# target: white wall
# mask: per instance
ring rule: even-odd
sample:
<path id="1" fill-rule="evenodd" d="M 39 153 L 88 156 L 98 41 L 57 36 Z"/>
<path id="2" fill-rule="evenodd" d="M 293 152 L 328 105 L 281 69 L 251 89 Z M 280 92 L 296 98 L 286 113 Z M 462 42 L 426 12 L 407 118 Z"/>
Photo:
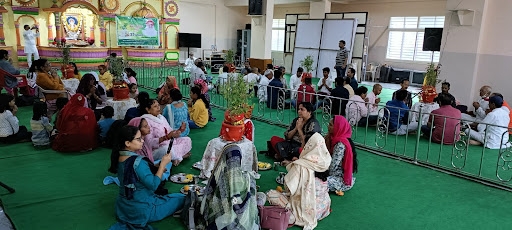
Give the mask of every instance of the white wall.
<path id="1" fill-rule="evenodd" d="M 399 16 L 440 16 L 445 15 L 446 9 L 446 0 L 421 0 L 417 1 L 392 2 L 380 3 L 376 3 L 356 4 L 358 3 L 342 4 L 332 3 L 331 12 L 368 12 L 367 35 L 369 34 L 370 38 L 369 62 L 375 62 L 381 64 L 386 63 L 397 68 L 404 68 L 418 70 L 424 70 L 426 67 L 426 63 L 406 62 L 402 61 L 386 60 L 386 56 L 389 30 L 387 29 L 389 25 L 390 17 Z"/>
<path id="2" fill-rule="evenodd" d="M 202 33 L 202 49 L 194 49 L 189 49 L 194 52 L 196 57 L 202 57 L 202 50 L 205 49 L 210 49 L 211 45 L 217 44 L 217 51 L 232 49 L 236 49 L 236 31 L 239 29 L 245 29 L 245 25 L 250 23 L 250 17 L 247 17 L 247 7 L 226 7 L 223 0 L 180 0 L 179 4 L 180 32 L 189 33 Z M 180 52 L 180 60 L 184 61 L 187 57 L 186 53 L 187 49 L 183 47 Z"/>

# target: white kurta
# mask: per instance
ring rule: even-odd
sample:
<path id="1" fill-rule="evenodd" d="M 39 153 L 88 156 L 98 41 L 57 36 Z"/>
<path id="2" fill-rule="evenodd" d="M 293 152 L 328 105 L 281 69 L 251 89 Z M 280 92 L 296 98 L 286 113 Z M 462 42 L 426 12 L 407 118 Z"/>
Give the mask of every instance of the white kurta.
<path id="1" fill-rule="evenodd" d="M 196 67 L 194 63 L 196 59 L 197 58 L 190 58 L 190 57 L 185 60 L 185 65 L 184 70 L 187 72 L 191 72 Z"/>
<path id="2" fill-rule="evenodd" d="M 270 81 L 265 75 L 264 77 L 262 77 L 259 83 L 259 86 L 257 95 L 259 99 L 259 102 L 263 102 L 267 101 L 267 87 Z"/>
<path id="3" fill-rule="evenodd" d="M 470 136 L 474 139 L 482 143 L 486 142 L 485 143 L 485 147 L 492 149 L 499 149 L 503 145 L 507 144 L 509 137 L 507 128 L 497 127 L 495 126 L 500 126 L 507 127 L 509 123 L 510 119 L 509 115 L 510 111 L 505 107 L 500 107 L 502 108 L 497 108 L 490 112 L 482 121 L 483 124 L 479 124 L 477 128 L 479 132 L 473 131 L 470 132 Z M 487 124 L 493 124 L 491 125 L 485 125 Z M 502 140 L 502 135 L 503 137 L 503 143 Z M 507 133 L 504 135 L 502 134 Z"/>
<path id="4" fill-rule="evenodd" d="M 37 51 L 36 42 L 36 38 L 39 37 L 39 33 L 35 33 L 31 30 L 26 30 L 23 32 L 23 36 L 25 40 L 24 52 L 27 53 L 35 53 L 39 51 Z"/>
<path id="5" fill-rule="evenodd" d="M 301 77 L 299 77 L 295 74 L 290 77 L 290 84 L 288 85 L 290 90 L 292 90 L 291 97 L 291 99 L 295 99 L 297 94 L 297 92 L 296 92 L 301 84 Z"/>

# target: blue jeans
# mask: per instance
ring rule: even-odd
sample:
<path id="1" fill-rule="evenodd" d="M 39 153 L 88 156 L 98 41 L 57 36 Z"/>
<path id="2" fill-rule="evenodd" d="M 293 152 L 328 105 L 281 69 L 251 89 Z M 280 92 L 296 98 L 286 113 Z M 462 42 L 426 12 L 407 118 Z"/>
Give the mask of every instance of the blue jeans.
<path id="1" fill-rule="evenodd" d="M 335 66 L 336 74 L 337 72 L 337 77 L 345 77 L 346 68 L 347 67 L 343 68 L 340 66 Z"/>
<path id="2" fill-rule="evenodd" d="M 188 120 L 190 130 L 191 129 L 199 129 L 202 127 L 200 127 L 192 120 Z"/>

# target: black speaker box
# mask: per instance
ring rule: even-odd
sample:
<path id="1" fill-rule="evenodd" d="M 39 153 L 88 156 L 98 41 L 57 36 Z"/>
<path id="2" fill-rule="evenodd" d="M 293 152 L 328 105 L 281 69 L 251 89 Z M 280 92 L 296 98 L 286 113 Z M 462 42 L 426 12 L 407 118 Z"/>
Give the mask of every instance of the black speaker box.
<path id="1" fill-rule="evenodd" d="M 251 30 L 251 24 L 246 24 L 245 27 L 246 28 L 244 29 Z"/>
<path id="2" fill-rule="evenodd" d="M 443 28 L 425 28 L 423 46 L 423 51 L 440 51 L 442 38 L 443 30 Z"/>
<path id="3" fill-rule="evenodd" d="M 249 0 L 248 9 L 248 14 L 251 15 L 263 15 L 263 0 Z"/>

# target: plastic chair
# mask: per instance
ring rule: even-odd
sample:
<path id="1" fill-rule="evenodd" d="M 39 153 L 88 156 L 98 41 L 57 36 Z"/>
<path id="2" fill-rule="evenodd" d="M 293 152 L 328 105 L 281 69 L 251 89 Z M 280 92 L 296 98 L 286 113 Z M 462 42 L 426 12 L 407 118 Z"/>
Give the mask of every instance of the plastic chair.
<path id="1" fill-rule="evenodd" d="M 5 88 L 8 92 L 12 94 L 16 97 L 18 96 L 18 89 L 20 89 L 25 90 L 22 92 L 28 92 L 28 82 L 25 75 L 13 75 L 9 73 L 2 69 L 0 69 L 0 88 Z M 17 81 L 17 85 L 14 87 L 8 87 L 11 85 L 8 85 L 7 81 Z"/>

